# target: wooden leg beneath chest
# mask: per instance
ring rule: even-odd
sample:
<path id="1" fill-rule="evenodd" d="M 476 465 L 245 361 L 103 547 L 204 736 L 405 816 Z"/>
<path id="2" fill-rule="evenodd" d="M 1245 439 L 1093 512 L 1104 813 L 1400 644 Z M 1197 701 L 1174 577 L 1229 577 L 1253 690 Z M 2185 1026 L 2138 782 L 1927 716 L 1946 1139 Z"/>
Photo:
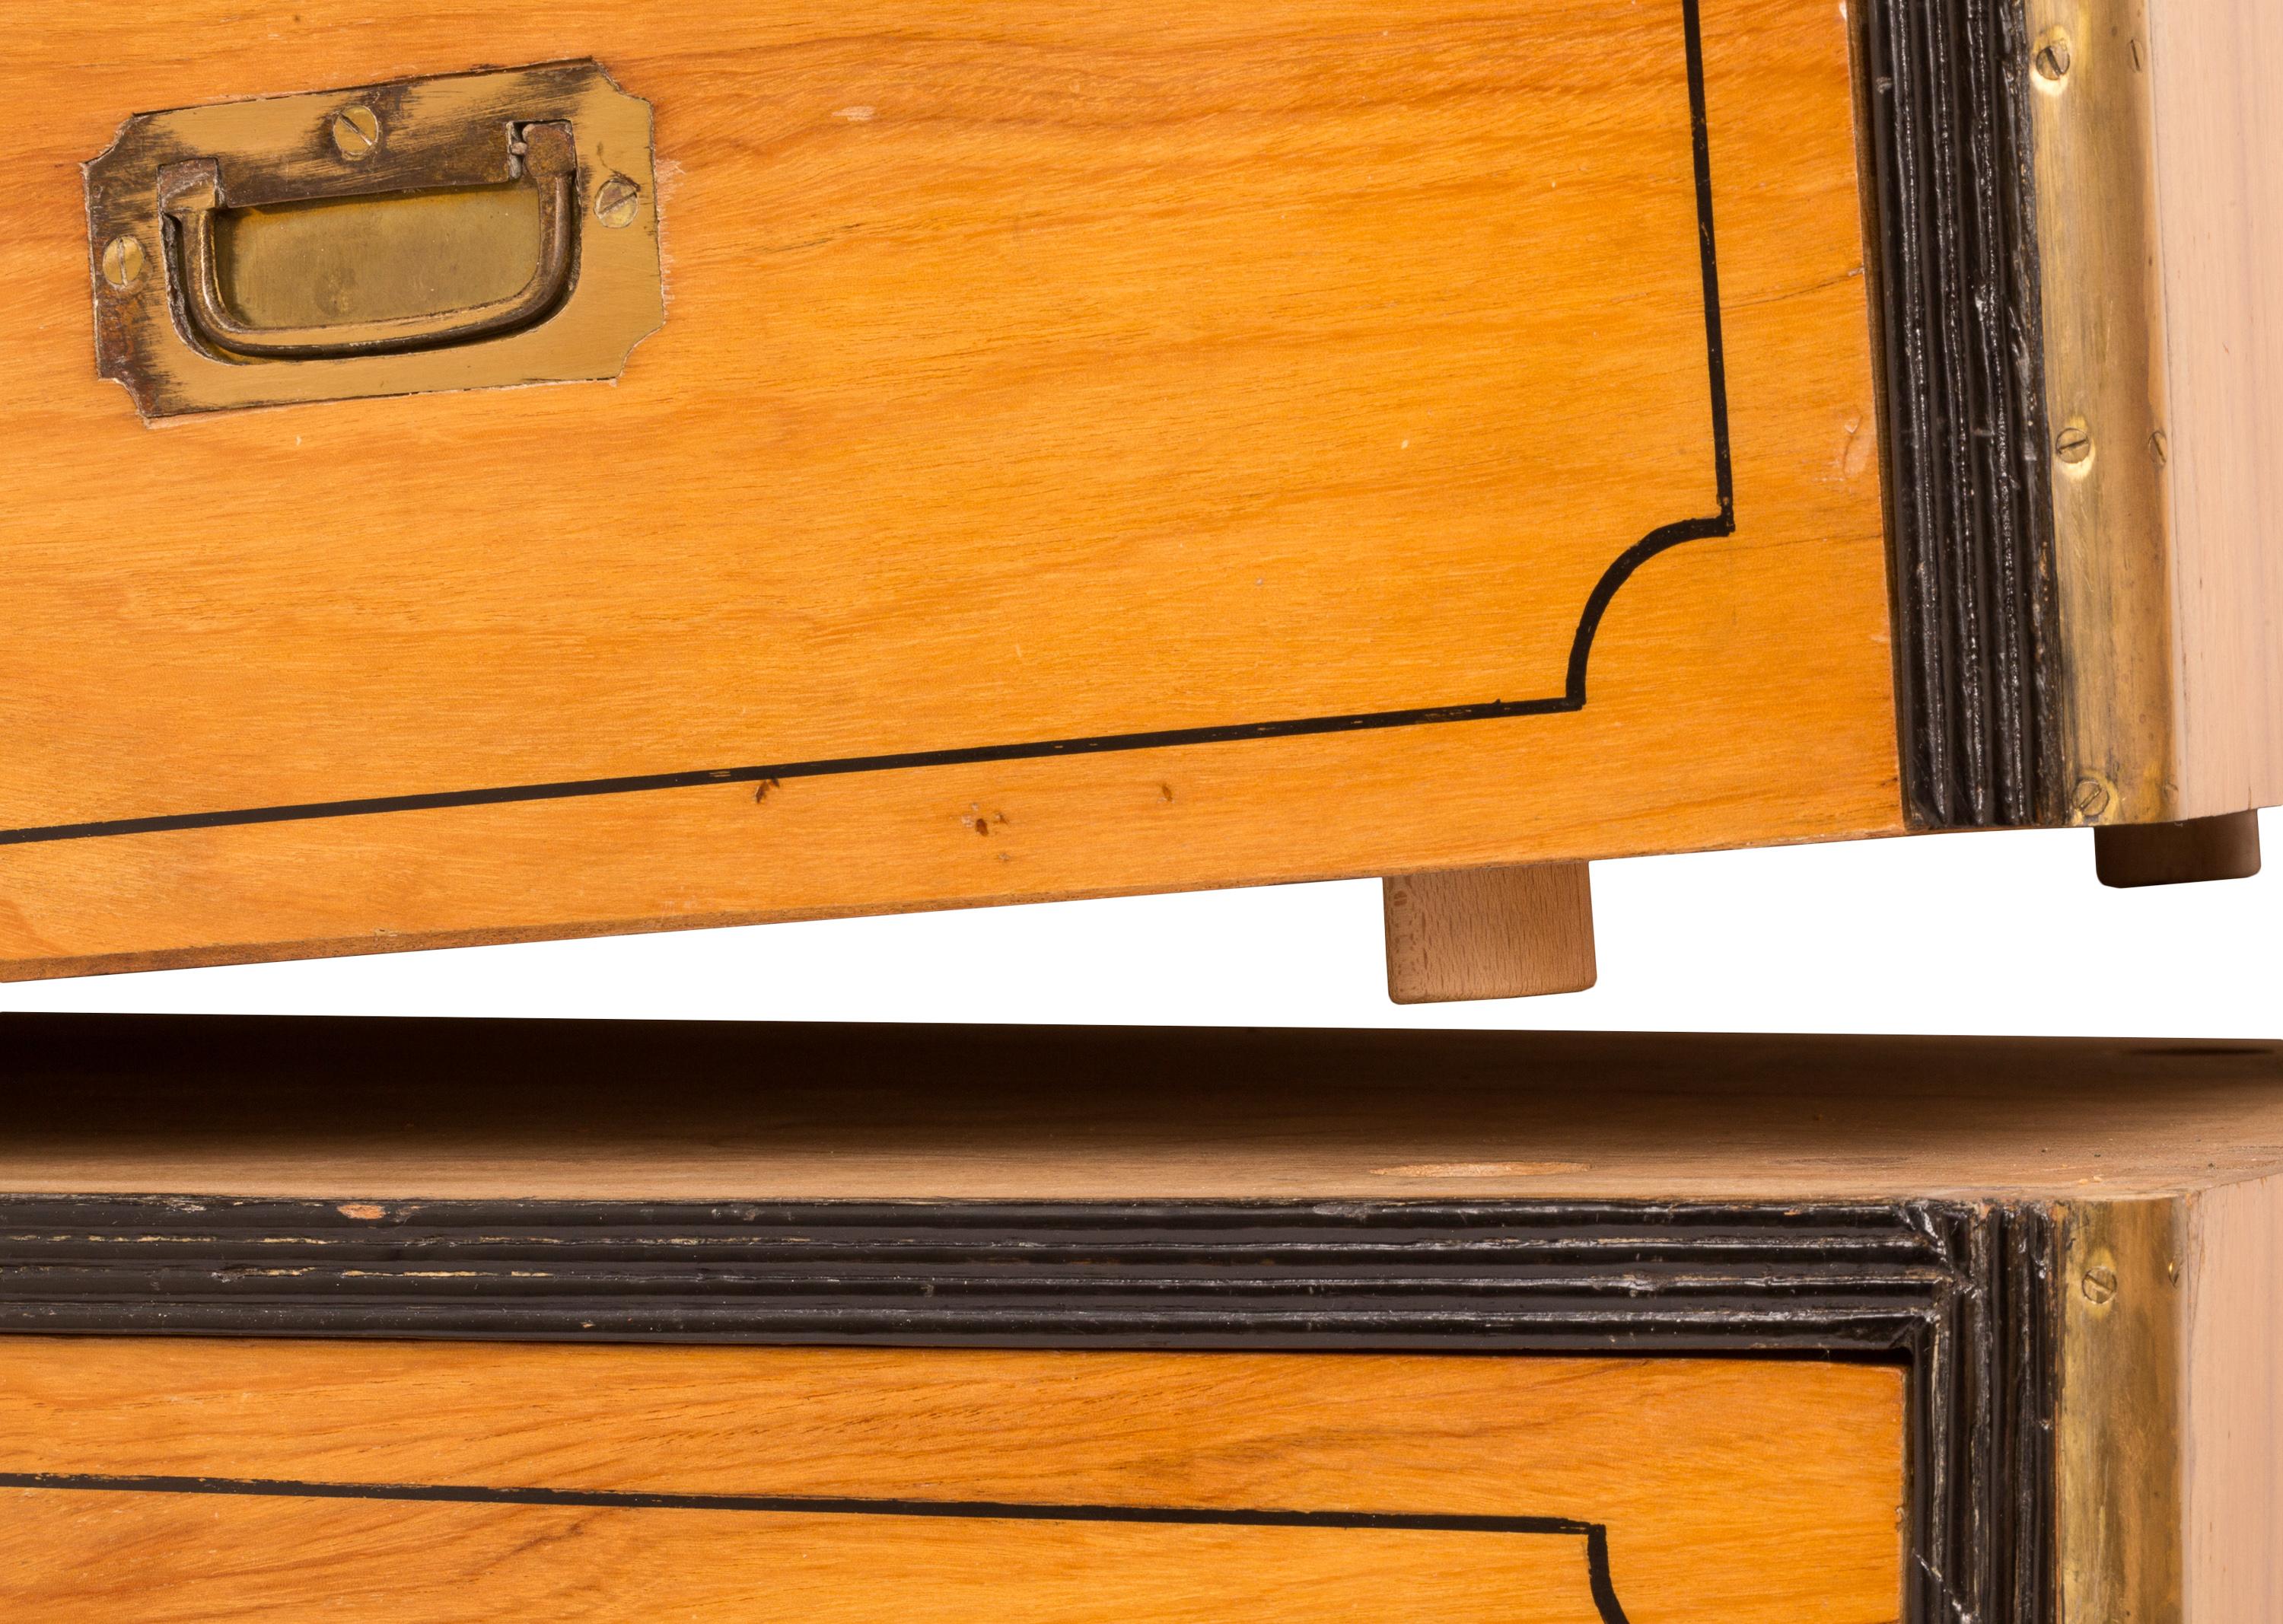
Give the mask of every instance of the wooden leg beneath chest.
<path id="1" fill-rule="evenodd" d="M 1383 881 L 1390 998 L 1399 1003 L 1497 999 L 1583 991 L 1595 985 L 1596 970 L 1588 864 L 1571 862 L 1394 876 Z"/>
<path id="2" fill-rule="evenodd" d="M 2256 876 L 2262 867 L 2258 813 L 2248 812 L 2178 823 L 2100 826 L 2095 830 L 2097 871 L 2102 885 L 2127 888 L 2248 878 Z"/>

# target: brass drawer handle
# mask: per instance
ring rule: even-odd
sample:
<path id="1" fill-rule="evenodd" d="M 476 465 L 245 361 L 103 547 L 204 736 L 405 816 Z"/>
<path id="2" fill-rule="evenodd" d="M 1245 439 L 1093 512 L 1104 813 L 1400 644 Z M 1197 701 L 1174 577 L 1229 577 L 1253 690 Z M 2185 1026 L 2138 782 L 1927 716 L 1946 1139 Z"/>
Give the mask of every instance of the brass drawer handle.
<path id="1" fill-rule="evenodd" d="M 146 420 L 211 411 L 619 378 L 632 349 L 665 320 L 652 109 L 588 59 L 137 113 L 85 168 L 90 282 L 99 372 L 125 385 Z"/>
<path id="2" fill-rule="evenodd" d="M 514 128 L 510 159 L 538 193 L 540 251 L 534 270 L 518 292 L 488 302 L 432 314 L 311 326 L 257 326 L 239 319 L 222 297 L 215 244 L 215 215 L 224 207 L 219 165 L 210 158 L 168 164 L 159 176 L 160 209 L 174 227 L 169 273 L 175 281 L 178 310 L 194 342 L 225 357 L 285 361 L 387 355 L 467 344 L 518 332 L 542 319 L 563 303 L 572 286 L 577 262 L 576 150 L 568 123 L 545 121 Z"/>

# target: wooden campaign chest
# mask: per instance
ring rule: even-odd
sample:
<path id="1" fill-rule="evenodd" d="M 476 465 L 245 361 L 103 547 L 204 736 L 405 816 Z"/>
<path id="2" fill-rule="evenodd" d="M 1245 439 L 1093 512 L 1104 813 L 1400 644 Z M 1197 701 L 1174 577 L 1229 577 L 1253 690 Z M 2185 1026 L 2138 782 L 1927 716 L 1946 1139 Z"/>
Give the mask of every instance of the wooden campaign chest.
<path id="1" fill-rule="evenodd" d="M 0 1612 L 17 1620 L 648 1619 L 986 1622 L 1505 1618 L 1547 1623 L 2259 1624 L 2283 1612 L 2283 1050 L 2278 1045 L 136 1019 L 0 1018 L 12 1129 L 0 1146 Z"/>
<path id="2" fill-rule="evenodd" d="M 460 5 L 191 0 L 128 9 L 34 0 L 12 35 L 1 181 L 0 486 L 0 975 L 17 977 L 1381 873 L 1403 996 L 1578 984 L 1586 858 L 1960 827 L 2076 824 L 2159 831 L 2113 878 L 2244 872 L 2253 808 L 2283 801 L 2283 551 L 2274 539 L 2283 345 L 2273 302 L 2283 12 L 2244 0 L 1285 0 L 1254 6 L 911 0 Z M 1544 973 L 1470 972 L 1486 934 L 1569 920 Z"/>

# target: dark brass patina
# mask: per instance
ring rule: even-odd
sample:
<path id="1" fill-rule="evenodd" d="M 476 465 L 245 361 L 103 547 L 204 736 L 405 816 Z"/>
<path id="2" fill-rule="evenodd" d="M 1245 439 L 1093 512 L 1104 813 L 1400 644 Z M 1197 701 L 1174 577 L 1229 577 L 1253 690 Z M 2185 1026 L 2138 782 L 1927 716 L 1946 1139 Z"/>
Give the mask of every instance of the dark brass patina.
<path id="1" fill-rule="evenodd" d="M 650 105 L 619 91 L 596 63 L 575 62 L 206 106 L 135 117 L 86 172 L 99 371 L 125 384 L 146 418 L 222 409 L 619 376 L 632 347 L 663 322 Z"/>

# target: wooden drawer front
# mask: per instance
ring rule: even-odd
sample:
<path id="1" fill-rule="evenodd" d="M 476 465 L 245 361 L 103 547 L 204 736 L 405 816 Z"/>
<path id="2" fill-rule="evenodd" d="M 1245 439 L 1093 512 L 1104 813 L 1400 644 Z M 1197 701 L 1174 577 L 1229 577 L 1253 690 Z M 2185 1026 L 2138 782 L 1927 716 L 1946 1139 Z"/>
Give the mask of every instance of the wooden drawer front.
<path id="1" fill-rule="evenodd" d="M 12 92 L 43 115 L 3 132 L 0 339 L 15 380 L 0 416 L 19 472 L 0 493 L 0 674 L 12 741 L 0 774 L 0 957 L 17 973 L 295 953 L 1892 832 L 1900 823 L 1874 373 L 1848 20 L 1823 0 L 1412 0 L 1361 10 L 1337 2 L 967 5 L 928 0 L 493 7 L 473 35 L 459 5 L 170 1 L 164 27 L 77 11 L 49 20 L 9 66 Z M 135 113 L 503 64 L 592 57 L 655 111 L 668 315 L 618 381 L 191 415 L 151 431 L 92 363 L 82 165 Z"/>
<path id="2" fill-rule="evenodd" d="M 294 1620 L 333 1612 L 401 1620 L 643 1618 L 915 1621 L 1528 1619 L 1532 1624 L 1891 1621 L 1901 1607 L 1905 1373 L 1894 1366 L 1741 1360 L 624 1347 L 33 1338 L 0 1342 L 0 1495 L 11 1532 L 0 1603 L 12 1620 Z"/>

